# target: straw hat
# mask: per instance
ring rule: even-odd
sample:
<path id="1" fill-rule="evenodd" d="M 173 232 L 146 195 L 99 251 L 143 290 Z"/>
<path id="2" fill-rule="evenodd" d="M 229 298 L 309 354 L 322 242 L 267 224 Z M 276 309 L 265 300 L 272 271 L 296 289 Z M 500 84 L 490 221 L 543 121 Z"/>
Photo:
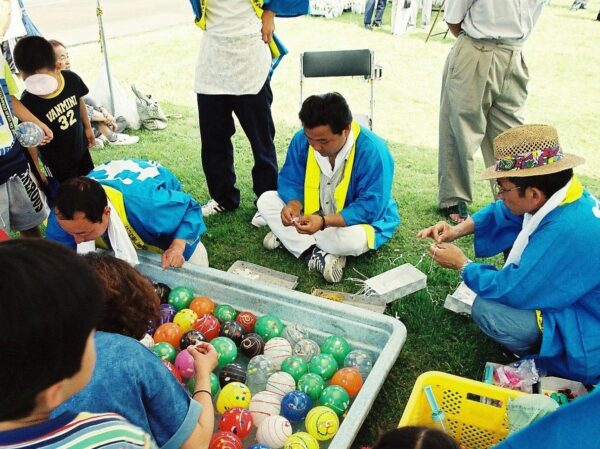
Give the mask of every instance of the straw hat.
<path id="1" fill-rule="evenodd" d="M 563 153 L 559 141 L 557 131 L 553 126 L 533 124 L 513 127 L 497 136 L 493 141 L 495 165 L 485 169 L 480 179 L 492 179 L 508 177 L 521 177 L 543 175 L 555 173 L 583 164 L 586 160 L 581 157 L 571 154 Z"/>

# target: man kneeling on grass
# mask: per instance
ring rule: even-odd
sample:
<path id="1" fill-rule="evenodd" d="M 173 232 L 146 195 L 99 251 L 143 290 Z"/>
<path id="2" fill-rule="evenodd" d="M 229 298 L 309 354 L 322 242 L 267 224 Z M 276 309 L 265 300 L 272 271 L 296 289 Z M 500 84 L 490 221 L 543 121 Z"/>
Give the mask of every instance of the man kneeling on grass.
<path id="1" fill-rule="evenodd" d="M 430 256 L 442 266 L 458 270 L 466 285 L 477 294 L 472 310 L 473 319 L 483 332 L 513 353 L 535 357 L 537 364 L 552 373 L 587 383 L 597 383 L 600 377 L 600 206 L 598 200 L 585 189 L 574 175 L 572 168 L 582 163 L 584 159 L 562 152 L 555 128 L 543 125 L 526 125 L 513 128 L 499 135 L 494 141 L 495 164 L 484 171 L 481 179 L 496 179 L 496 195 L 499 199 L 457 226 L 441 222 L 420 231 L 418 237 L 435 239 L 430 248 Z M 475 254 L 482 258 L 510 251 L 502 269 L 469 260 L 458 247 L 449 243 L 467 234 L 474 234 Z"/>
<path id="2" fill-rule="evenodd" d="M 349 107 L 344 98 L 337 92 L 306 98 L 299 113 L 303 129 L 297 132 L 290 143 L 284 165 L 279 174 L 277 191 L 266 191 L 258 200 L 257 207 L 270 229 L 263 242 L 265 249 L 274 249 L 282 245 L 296 257 L 304 259 L 310 269 L 320 272 L 327 282 L 336 283 L 342 279 L 347 256 L 357 256 L 371 249 L 377 249 L 391 238 L 400 222 L 397 206 L 392 196 L 394 162 L 385 141 L 353 120 Z"/>

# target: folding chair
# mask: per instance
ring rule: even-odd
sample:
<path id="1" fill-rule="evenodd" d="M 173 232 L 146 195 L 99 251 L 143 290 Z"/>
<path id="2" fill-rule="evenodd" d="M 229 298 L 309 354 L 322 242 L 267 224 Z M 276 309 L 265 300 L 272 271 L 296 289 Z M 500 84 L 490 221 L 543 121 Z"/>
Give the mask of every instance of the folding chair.
<path id="1" fill-rule="evenodd" d="M 360 49 L 356 50 L 325 51 L 305 52 L 300 54 L 300 106 L 304 100 L 303 91 L 304 78 L 332 77 L 361 76 L 370 83 L 370 115 L 354 114 L 354 118 L 363 126 L 368 126 L 371 130 L 373 127 L 374 105 L 374 81 L 381 78 L 381 67 L 374 64 L 374 51 L 367 49 Z"/>
<path id="2" fill-rule="evenodd" d="M 444 10 L 445 0 L 441 0 L 441 2 L 434 2 L 432 10 L 437 10 L 435 17 L 425 41 L 426 44 L 430 38 L 430 37 L 435 36 L 442 35 L 444 40 L 447 36 L 450 28 L 446 28 L 446 30 L 432 34 L 440 15 Z"/>

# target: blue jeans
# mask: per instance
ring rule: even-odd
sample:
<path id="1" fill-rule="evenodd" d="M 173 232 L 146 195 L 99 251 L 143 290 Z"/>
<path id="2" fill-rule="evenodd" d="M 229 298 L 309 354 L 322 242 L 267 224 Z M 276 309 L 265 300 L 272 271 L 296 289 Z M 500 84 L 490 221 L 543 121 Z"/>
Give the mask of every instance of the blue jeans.
<path id="1" fill-rule="evenodd" d="M 486 335 L 510 351 L 519 355 L 524 355 L 538 353 L 542 334 L 538 326 L 536 314 L 534 310 L 525 310 L 513 308 L 499 303 L 495 301 L 488 300 L 477 297 L 474 302 L 472 308 L 472 317 L 474 321 Z"/>
<path id="2" fill-rule="evenodd" d="M 367 0 L 365 9 L 364 22 L 365 25 L 371 25 L 371 22 L 375 5 L 375 0 Z M 388 0 L 377 0 L 377 5 L 375 21 L 376 24 L 381 25 L 387 1 Z"/>

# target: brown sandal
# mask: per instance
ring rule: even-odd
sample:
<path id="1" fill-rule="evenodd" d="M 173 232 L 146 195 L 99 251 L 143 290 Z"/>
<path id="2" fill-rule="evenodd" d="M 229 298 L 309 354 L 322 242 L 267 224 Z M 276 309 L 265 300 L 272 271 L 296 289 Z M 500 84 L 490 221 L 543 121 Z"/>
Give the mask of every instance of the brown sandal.
<path id="1" fill-rule="evenodd" d="M 450 206 L 446 208 L 441 209 L 441 213 L 453 224 L 458 224 L 466 220 L 469 216 L 468 205 L 462 201 L 457 204 Z M 460 220 L 451 219 L 450 215 L 459 215 Z"/>

